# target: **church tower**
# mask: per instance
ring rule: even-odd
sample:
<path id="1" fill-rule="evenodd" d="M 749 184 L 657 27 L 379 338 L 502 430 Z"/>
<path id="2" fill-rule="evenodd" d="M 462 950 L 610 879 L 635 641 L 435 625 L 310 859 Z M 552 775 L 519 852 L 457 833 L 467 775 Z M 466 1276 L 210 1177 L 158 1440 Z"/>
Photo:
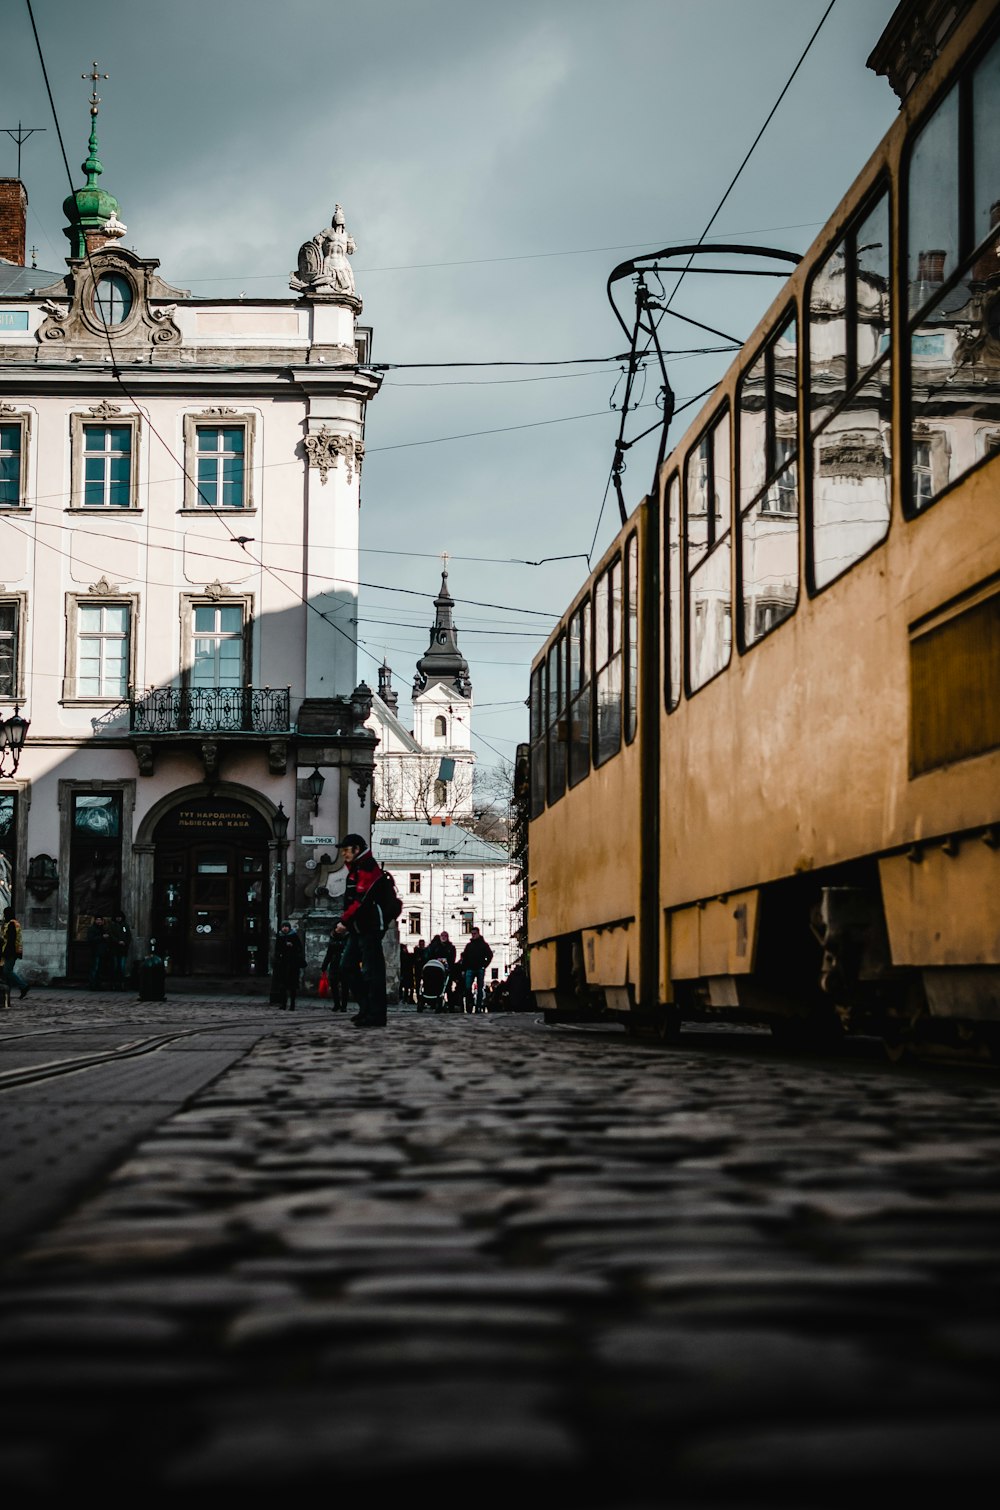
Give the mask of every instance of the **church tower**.
<path id="1" fill-rule="evenodd" d="M 439 593 L 435 600 L 435 619 L 430 629 L 428 649 L 418 662 L 412 692 L 414 740 L 426 753 L 442 757 L 438 780 L 449 786 L 449 800 L 440 803 L 458 817 L 471 810 L 472 771 L 474 764 L 471 726 L 473 699 L 468 663 L 460 651 L 453 617 L 454 601 L 449 592 L 446 556 Z"/>

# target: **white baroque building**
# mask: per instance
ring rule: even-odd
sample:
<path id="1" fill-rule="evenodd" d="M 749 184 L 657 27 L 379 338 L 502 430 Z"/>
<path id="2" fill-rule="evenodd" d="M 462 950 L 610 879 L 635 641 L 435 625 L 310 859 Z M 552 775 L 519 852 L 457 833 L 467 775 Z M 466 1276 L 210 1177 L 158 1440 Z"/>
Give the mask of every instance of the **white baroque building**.
<path id="1" fill-rule="evenodd" d="M 468 664 L 459 647 L 447 569 L 443 571 L 426 653 L 418 660 L 411 698 L 413 727 L 408 730 L 401 720 L 388 666 L 382 666 L 369 725 L 378 736 L 374 781 L 375 821 L 372 827 L 372 847 L 377 860 L 393 872 L 404 903 L 399 925 L 400 944 L 411 946 L 446 930 L 460 953 L 474 925 L 480 929 L 494 952 L 493 967 L 503 979 L 514 961 L 511 918 L 513 869 L 506 848 L 482 839 L 467 827 L 475 818 L 473 795 L 476 757 L 472 747 L 473 693 Z"/>
<path id="2" fill-rule="evenodd" d="M 355 248 L 338 205 L 329 225 L 301 246 L 289 298 L 198 298 L 160 278 L 157 260 L 124 247 L 118 202 L 99 187 L 95 98 L 85 185 L 65 201 L 70 252 L 64 274 L 24 266 L 24 187 L 14 180 L 0 184 L 0 602 L 0 714 L 20 705 L 31 726 L 18 769 L 0 780 L 0 846 L 12 868 L 15 905 L 24 922 L 26 959 L 54 978 L 85 980 L 89 966 L 88 929 L 94 917 L 123 908 L 142 951 L 153 936 L 177 975 L 228 979 L 264 974 L 278 916 L 308 908 L 317 846 L 353 829 L 368 833 L 375 738 L 367 727 L 372 693 L 358 678 L 356 634 L 360 486 L 367 401 L 379 391 L 349 258 Z"/>

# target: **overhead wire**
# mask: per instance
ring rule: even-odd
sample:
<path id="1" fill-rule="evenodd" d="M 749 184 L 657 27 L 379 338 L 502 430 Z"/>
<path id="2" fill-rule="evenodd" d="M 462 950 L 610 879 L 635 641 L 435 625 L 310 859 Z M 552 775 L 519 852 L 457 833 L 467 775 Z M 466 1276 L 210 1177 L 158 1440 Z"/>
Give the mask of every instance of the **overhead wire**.
<path id="1" fill-rule="evenodd" d="M 826 8 L 772 107 L 695 244 L 700 247 L 707 242 L 711 228 L 797 75 L 837 0 L 829 0 Z M 668 313 L 692 324 L 691 317 L 680 315 L 671 307 L 685 276 L 690 269 L 695 255 L 692 251 L 669 294 L 660 306 L 658 317 L 652 320 L 644 349 L 637 350 L 640 321 L 638 305 L 635 326 L 632 335 L 632 351 L 634 360 L 643 360 L 648 356 L 663 320 Z M 610 482 L 615 479 L 616 471 L 623 470 L 624 411 L 615 461 L 612 465 L 611 474 L 600 509 L 594 537 L 595 543 L 606 503 Z M 629 446 L 634 445 L 651 431 L 647 431 L 628 442 Z M 668 429 L 678 411 L 674 409 L 665 425 Z M 659 455 L 664 455 L 666 435 L 664 435 Z M 639 275 L 640 291 L 644 287 L 642 271 Z M 624 508 L 619 491 L 620 508 Z M 725 334 L 716 330 L 714 334 L 721 335 Z M 628 389 L 626 395 L 626 405 L 628 400 Z"/>

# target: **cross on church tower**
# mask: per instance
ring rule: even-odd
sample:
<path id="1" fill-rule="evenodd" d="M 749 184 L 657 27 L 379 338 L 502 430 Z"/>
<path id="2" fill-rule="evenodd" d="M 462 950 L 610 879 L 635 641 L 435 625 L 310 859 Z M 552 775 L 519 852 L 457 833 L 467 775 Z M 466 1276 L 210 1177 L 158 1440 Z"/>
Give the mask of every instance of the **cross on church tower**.
<path id="1" fill-rule="evenodd" d="M 446 550 L 441 553 L 442 564 L 444 573 L 447 574 L 448 562 L 450 558 L 449 552 Z"/>
<path id="2" fill-rule="evenodd" d="M 85 80 L 91 80 L 93 85 L 90 103 L 90 112 L 93 117 L 98 116 L 101 99 L 97 94 L 96 89 L 97 82 L 102 79 L 109 79 L 109 73 L 100 73 L 96 59 L 92 64 L 92 72 L 81 74 L 81 78 Z"/>

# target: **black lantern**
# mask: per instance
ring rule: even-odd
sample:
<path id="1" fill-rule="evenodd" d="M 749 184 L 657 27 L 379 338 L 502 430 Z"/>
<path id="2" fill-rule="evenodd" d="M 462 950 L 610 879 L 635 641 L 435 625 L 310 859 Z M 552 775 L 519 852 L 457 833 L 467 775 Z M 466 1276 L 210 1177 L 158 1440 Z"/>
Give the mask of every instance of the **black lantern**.
<path id="1" fill-rule="evenodd" d="M 275 839 L 279 844 L 286 841 L 289 822 L 289 816 L 284 812 L 283 804 L 279 803 L 277 811 L 272 815 L 272 828 Z"/>
<path id="2" fill-rule="evenodd" d="M 16 772 L 26 739 L 30 721 L 20 716 L 19 703 L 10 717 L 0 722 L 0 776 L 11 776 Z"/>
<path id="3" fill-rule="evenodd" d="M 317 766 L 306 779 L 306 786 L 313 803 L 313 811 L 314 815 L 318 814 L 319 800 L 325 785 L 325 779 Z"/>

